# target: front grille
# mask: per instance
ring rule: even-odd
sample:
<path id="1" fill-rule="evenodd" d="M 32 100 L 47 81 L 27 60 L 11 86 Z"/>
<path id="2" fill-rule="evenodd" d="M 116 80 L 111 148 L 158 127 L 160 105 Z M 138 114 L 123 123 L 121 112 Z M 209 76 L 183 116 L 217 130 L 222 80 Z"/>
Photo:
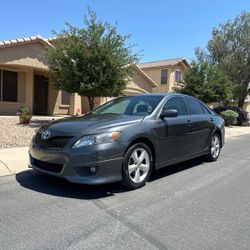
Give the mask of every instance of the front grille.
<path id="1" fill-rule="evenodd" d="M 40 133 L 37 133 L 36 137 L 35 138 L 35 143 L 41 147 L 46 148 L 62 148 L 74 137 L 70 136 L 57 136 L 47 139 L 43 139 Z"/>
<path id="2" fill-rule="evenodd" d="M 63 167 L 63 164 L 59 164 L 51 163 L 43 161 L 38 160 L 34 158 L 31 155 L 30 157 L 30 161 L 32 165 L 41 169 L 44 170 L 52 172 L 57 173 L 61 172 Z"/>

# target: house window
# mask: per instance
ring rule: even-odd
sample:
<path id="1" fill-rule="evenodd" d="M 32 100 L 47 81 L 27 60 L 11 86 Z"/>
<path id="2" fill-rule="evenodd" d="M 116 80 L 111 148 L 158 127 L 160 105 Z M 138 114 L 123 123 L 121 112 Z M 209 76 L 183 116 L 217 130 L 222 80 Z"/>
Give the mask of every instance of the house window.
<path id="1" fill-rule="evenodd" d="M 161 71 L 161 84 L 167 84 L 167 77 L 168 73 L 167 69 L 165 69 Z"/>
<path id="2" fill-rule="evenodd" d="M 1 70 L 0 71 L 0 101 L 7 102 L 17 102 L 18 90 L 18 73 L 13 71 Z"/>
<path id="3" fill-rule="evenodd" d="M 175 74 L 175 82 L 181 83 L 182 81 L 182 72 L 180 71 L 176 71 Z"/>
<path id="4" fill-rule="evenodd" d="M 61 104 L 64 105 L 70 105 L 70 93 L 66 92 L 67 91 L 62 91 L 61 94 Z"/>

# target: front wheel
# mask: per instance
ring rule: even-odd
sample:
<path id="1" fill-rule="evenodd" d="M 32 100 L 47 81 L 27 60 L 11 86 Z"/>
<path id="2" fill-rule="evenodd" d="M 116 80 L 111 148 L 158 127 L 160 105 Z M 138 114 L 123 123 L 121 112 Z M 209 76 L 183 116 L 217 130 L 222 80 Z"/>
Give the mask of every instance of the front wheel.
<path id="1" fill-rule="evenodd" d="M 127 151 L 124 156 L 122 175 L 122 184 L 127 187 L 131 189 L 141 188 L 145 184 L 149 177 L 151 173 L 153 164 L 152 154 L 150 149 L 146 144 L 142 143 L 139 143 L 132 145 Z"/>
<path id="2" fill-rule="evenodd" d="M 216 161 L 218 158 L 220 154 L 221 146 L 220 138 L 218 134 L 214 134 L 212 137 L 209 150 L 209 153 L 206 158 L 207 158 L 208 161 Z"/>

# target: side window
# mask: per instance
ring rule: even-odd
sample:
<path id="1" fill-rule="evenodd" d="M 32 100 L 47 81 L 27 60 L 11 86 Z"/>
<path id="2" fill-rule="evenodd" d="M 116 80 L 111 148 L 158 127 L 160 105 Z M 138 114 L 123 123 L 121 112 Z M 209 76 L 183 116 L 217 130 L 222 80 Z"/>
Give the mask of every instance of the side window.
<path id="1" fill-rule="evenodd" d="M 178 70 L 175 72 L 175 82 L 180 83 L 182 80 L 182 72 Z"/>
<path id="2" fill-rule="evenodd" d="M 185 104 L 182 97 L 174 97 L 172 98 L 166 102 L 166 103 L 163 108 L 163 110 L 168 109 L 176 109 L 178 113 L 178 115 L 183 116 L 187 115 L 187 111 L 185 105 Z"/>
<path id="3" fill-rule="evenodd" d="M 165 69 L 161 71 L 161 84 L 167 84 L 167 79 L 168 73 L 167 69 Z"/>
<path id="4" fill-rule="evenodd" d="M 196 100 L 192 98 L 186 98 L 187 107 L 189 111 L 190 115 L 195 115 L 204 114 L 203 110 L 202 109 L 201 104 Z"/>
<path id="5" fill-rule="evenodd" d="M 11 102 L 17 102 L 18 100 L 18 73 L 16 72 L 9 71 L 3 70 L 2 73 L 2 79 L 0 79 L 0 81 L 2 81 L 2 101 Z M 0 88 L 1 86 L 1 82 L 0 83 Z"/>

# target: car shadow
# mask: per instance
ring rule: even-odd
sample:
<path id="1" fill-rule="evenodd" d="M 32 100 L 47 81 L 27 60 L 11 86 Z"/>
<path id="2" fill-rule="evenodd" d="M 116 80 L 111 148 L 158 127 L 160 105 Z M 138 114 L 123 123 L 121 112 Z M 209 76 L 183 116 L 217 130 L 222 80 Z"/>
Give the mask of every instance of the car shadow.
<path id="1" fill-rule="evenodd" d="M 149 182 L 151 182 L 174 174 L 200 165 L 204 163 L 205 163 L 204 157 L 200 157 L 198 158 L 197 158 L 187 161 L 172 165 L 165 167 L 153 172 L 151 176 L 148 181 Z"/>
<path id="2" fill-rule="evenodd" d="M 55 196 L 71 198 L 80 199 L 96 199 L 108 197 L 115 195 L 113 194 L 129 191 L 122 187 L 119 183 L 94 186 L 95 185 L 87 185 L 77 184 L 71 183 L 66 180 L 51 176 L 39 173 L 34 170 L 27 170 L 16 174 L 16 179 L 19 184 L 24 187 L 30 189 L 34 191 L 51 195 Z"/>
<path id="3" fill-rule="evenodd" d="M 119 183 L 115 183 L 96 186 L 92 185 L 86 185 L 74 184 L 62 179 L 51 176 L 49 176 L 39 173 L 34 170 L 27 170 L 16 174 L 16 179 L 19 184 L 23 187 L 37 192 L 60 197 L 65 197 L 70 198 L 91 200 L 113 196 L 120 193 L 127 192 L 132 191 L 125 188 Z M 198 158 L 198 159 L 187 161 L 183 163 L 173 165 L 153 172 L 148 182 L 158 181 L 157 180 L 185 170 L 200 165 L 204 162 L 202 158 Z"/>

